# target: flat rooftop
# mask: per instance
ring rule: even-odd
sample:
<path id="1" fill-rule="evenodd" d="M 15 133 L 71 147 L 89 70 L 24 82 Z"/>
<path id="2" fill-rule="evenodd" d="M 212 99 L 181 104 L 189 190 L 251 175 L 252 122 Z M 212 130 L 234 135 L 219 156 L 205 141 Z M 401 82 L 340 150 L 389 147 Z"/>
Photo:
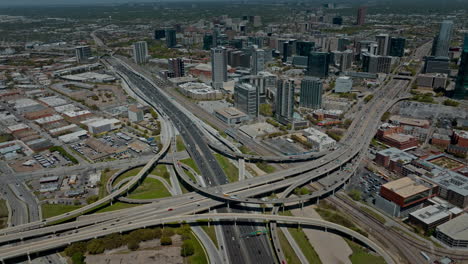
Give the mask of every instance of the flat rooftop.
<path id="1" fill-rule="evenodd" d="M 381 186 L 383 187 L 394 192 L 400 196 L 405 198 L 410 197 L 419 193 L 429 190 L 429 187 L 426 186 L 422 184 L 418 183 L 414 180 L 408 177 L 404 177 L 404 178 L 389 182 Z"/>
<path id="2" fill-rule="evenodd" d="M 228 108 L 224 108 L 215 110 L 217 113 L 227 118 L 233 118 L 246 117 L 247 115 L 241 111 L 233 107 L 226 107 Z"/>
<path id="3" fill-rule="evenodd" d="M 463 214 L 437 227 L 437 230 L 456 240 L 468 240 L 468 214 Z"/>

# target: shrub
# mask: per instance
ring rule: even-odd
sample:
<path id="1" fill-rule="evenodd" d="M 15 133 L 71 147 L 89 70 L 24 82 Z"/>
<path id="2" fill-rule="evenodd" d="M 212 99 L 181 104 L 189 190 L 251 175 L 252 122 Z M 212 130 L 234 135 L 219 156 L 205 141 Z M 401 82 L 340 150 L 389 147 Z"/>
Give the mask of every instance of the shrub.
<path id="1" fill-rule="evenodd" d="M 160 241 L 161 245 L 172 245 L 172 241 L 171 237 L 167 236 L 162 236 L 164 237 L 161 237 Z"/>
<path id="2" fill-rule="evenodd" d="M 76 252 L 76 254 L 75 252 L 71 258 L 73 264 L 82 264 L 86 263 L 84 261 L 85 258 L 84 255 L 80 252 Z"/>
<path id="3" fill-rule="evenodd" d="M 195 252 L 194 245 L 193 247 L 193 242 L 190 240 L 185 240 L 182 245 L 181 250 L 181 256 L 186 257 L 193 255 Z"/>

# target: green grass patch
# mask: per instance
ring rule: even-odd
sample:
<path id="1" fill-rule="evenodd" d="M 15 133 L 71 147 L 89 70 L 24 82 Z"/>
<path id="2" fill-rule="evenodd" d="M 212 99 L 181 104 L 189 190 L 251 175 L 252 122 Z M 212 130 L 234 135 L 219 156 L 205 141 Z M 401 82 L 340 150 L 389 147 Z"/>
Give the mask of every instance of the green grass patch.
<path id="1" fill-rule="evenodd" d="M 179 135 L 177 135 L 176 140 L 176 146 L 177 152 L 184 151 L 186 149 L 185 146 L 184 142 L 181 136 Z"/>
<path id="2" fill-rule="evenodd" d="M 170 175 L 168 170 L 167 169 L 166 165 L 162 164 L 159 164 L 148 174 L 152 175 L 156 175 L 161 177 L 165 179 L 170 183 Z"/>
<path id="3" fill-rule="evenodd" d="M 193 264 L 208 264 L 209 262 L 207 256 L 206 257 L 205 251 L 203 247 L 195 236 L 191 231 L 190 234 L 190 240 L 192 240 L 195 253 L 192 256 L 188 257 L 188 263 Z"/>
<path id="4" fill-rule="evenodd" d="M 198 223 L 200 223 L 201 228 L 203 229 L 213 242 L 216 247 L 218 247 L 218 242 L 215 229 L 215 226 L 213 225 L 208 226 L 208 222 L 205 220 L 199 220 Z"/>
<path id="5" fill-rule="evenodd" d="M 113 186 L 117 186 L 118 184 L 118 183 L 127 178 L 136 176 L 140 171 L 141 171 L 142 167 L 138 167 L 133 169 L 132 169 L 122 174 L 113 182 Z"/>
<path id="6" fill-rule="evenodd" d="M 192 179 L 196 184 L 197 182 L 197 181 L 193 173 L 189 171 L 185 171 L 185 172 L 190 179 Z"/>
<path id="7" fill-rule="evenodd" d="M 6 201 L 6 200 L 1 199 L 3 200 L 0 200 L 0 228 L 4 228 L 7 227 L 8 221 L 9 212 Z"/>
<path id="8" fill-rule="evenodd" d="M 225 157 L 220 154 L 216 153 L 215 156 L 215 157 L 220 165 L 221 165 L 221 167 L 224 171 L 229 181 L 230 182 L 234 182 L 238 181 L 239 171 L 237 167 L 229 161 L 229 159 Z"/>
<path id="9" fill-rule="evenodd" d="M 253 155 L 257 154 L 256 153 L 249 149 L 247 146 L 243 145 L 240 148 L 239 146 L 239 150 L 244 154 Z"/>
<path id="10" fill-rule="evenodd" d="M 201 174 L 201 173 L 194 160 L 190 158 L 182 160 L 179 161 L 189 166 L 193 169 L 199 174 Z"/>
<path id="11" fill-rule="evenodd" d="M 307 237 L 301 228 L 288 228 L 289 231 L 292 236 L 301 249 L 304 255 L 310 263 L 322 263 L 317 253 L 310 243 Z"/>
<path id="12" fill-rule="evenodd" d="M 128 198 L 135 199 L 155 199 L 160 198 L 169 197 L 172 195 L 171 194 L 160 180 L 151 178 L 145 178 L 142 184 L 141 184 L 134 190 L 128 195 Z"/>
<path id="13" fill-rule="evenodd" d="M 1 143 L 13 140 L 15 138 L 10 134 L 0 134 L 0 143 Z"/>
<path id="14" fill-rule="evenodd" d="M 335 210 L 337 209 L 332 205 L 323 201 L 322 200 L 319 204 L 319 206 L 315 210 L 324 220 L 332 222 L 341 225 L 359 233 L 367 237 L 368 236 L 367 232 L 366 232 L 355 225 L 352 220 L 350 220 L 347 216 Z"/>
<path id="15" fill-rule="evenodd" d="M 120 170 L 104 170 L 103 172 L 102 170 L 99 186 L 99 199 L 103 198 L 108 195 L 106 187 L 108 181 L 111 176 L 119 171 Z"/>
<path id="16" fill-rule="evenodd" d="M 82 205 L 73 205 L 53 204 L 42 204 L 41 206 L 43 219 L 44 218 L 48 218 L 59 215 L 78 209 L 82 207 Z"/>
<path id="17" fill-rule="evenodd" d="M 258 168 L 267 173 L 272 173 L 276 171 L 276 168 L 269 164 L 265 162 L 257 162 L 259 163 L 255 163 Z"/>
<path id="18" fill-rule="evenodd" d="M 376 255 L 372 253 L 367 249 L 354 242 L 347 239 L 345 239 L 348 244 L 352 250 L 353 252 L 351 256 L 350 257 L 351 262 L 354 264 L 365 264 L 369 263 L 376 264 L 384 264 L 386 263 L 383 257 Z"/>
<path id="19" fill-rule="evenodd" d="M 277 231 L 281 247 L 283 251 L 285 257 L 288 264 L 301 264 L 301 262 L 299 258 L 297 256 L 283 233 L 279 228 Z"/>

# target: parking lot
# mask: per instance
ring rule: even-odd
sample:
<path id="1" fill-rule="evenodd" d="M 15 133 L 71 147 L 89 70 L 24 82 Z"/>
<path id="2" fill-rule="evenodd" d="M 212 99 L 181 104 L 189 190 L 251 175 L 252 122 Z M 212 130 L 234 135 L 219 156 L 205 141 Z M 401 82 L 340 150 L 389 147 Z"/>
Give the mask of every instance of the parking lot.
<path id="1" fill-rule="evenodd" d="M 359 167 L 355 175 L 351 178 L 350 185 L 346 188 L 349 190 L 360 190 L 362 199 L 363 200 L 369 203 L 373 203 L 375 196 L 379 193 L 381 185 L 386 183 L 387 181 L 383 179 L 380 175 L 374 173 L 362 167 Z"/>

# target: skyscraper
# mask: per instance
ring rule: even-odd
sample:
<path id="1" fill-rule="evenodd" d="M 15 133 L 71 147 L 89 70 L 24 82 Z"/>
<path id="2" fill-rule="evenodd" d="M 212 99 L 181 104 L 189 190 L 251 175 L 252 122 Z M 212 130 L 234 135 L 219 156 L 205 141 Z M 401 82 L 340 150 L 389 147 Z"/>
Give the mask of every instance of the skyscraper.
<path id="1" fill-rule="evenodd" d="M 168 48 L 172 48 L 176 46 L 177 45 L 176 32 L 174 29 L 166 29 L 165 33 L 166 43 L 166 44 Z"/>
<path id="2" fill-rule="evenodd" d="M 294 108 L 294 91 L 295 87 L 294 80 L 290 79 L 280 79 L 277 81 L 276 102 L 276 116 L 279 121 L 284 123 L 289 121 L 293 118 Z"/>
<path id="3" fill-rule="evenodd" d="M 468 96 L 468 34 L 465 34 L 464 39 L 464 43 L 462 53 L 460 60 L 460 65 L 459 70 L 456 81 L 454 94 L 454 98 L 459 99 L 466 99 Z"/>
<path id="4" fill-rule="evenodd" d="M 227 53 L 225 48 L 223 47 L 216 47 L 211 49 L 211 54 L 212 76 L 212 84 L 213 88 L 218 89 L 224 88 L 223 87 L 223 83 L 227 81 Z"/>
<path id="5" fill-rule="evenodd" d="M 376 36 L 376 41 L 378 45 L 377 54 L 378 55 L 383 56 L 387 56 L 389 52 L 389 50 L 390 38 L 388 34 L 381 34 Z"/>
<path id="6" fill-rule="evenodd" d="M 439 33 L 435 38 L 433 44 L 432 51 L 432 55 L 435 56 L 440 57 L 440 56 L 444 57 L 448 57 L 448 54 L 453 32 L 453 21 L 448 20 L 444 20 L 441 24 Z"/>
<path id="7" fill-rule="evenodd" d="M 203 49 L 206 50 L 210 50 L 213 46 L 213 35 L 206 34 L 205 36 L 204 34 L 203 41 Z"/>
<path id="8" fill-rule="evenodd" d="M 165 38 L 165 29 L 156 29 L 154 33 L 154 39 L 157 40 L 162 40 L 160 39 Z"/>
<path id="9" fill-rule="evenodd" d="M 308 65 L 306 75 L 311 76 L 320 77 L 320 78 L 329 76 L 328 75 L 329 71 L 330 58 L 330 54 L 326 52 L 312 52 L 308 57 Z"/>
<path id="10" fill-rule="evenodd" d="M 322 100 L 322 83 L 320 79 L 316 77 L 306 77 L 301 81 L 300 94 L 300 106 L 308 108 L 317 109 L 321 108 Z"/>
<path id="11" fill-rule="evenodd" d="M 264 70 L 265 60 L 265 51 L 261 49 L 255 49 L 252 54 L 252 57 L 251 74 L 255 75 L 259 72 Z"/>
<path id="12" fill-rule="evenodd" d="M 364 53 L 362 57 L 362 67 L 364 72 L 375 73 L 390 73 L 391 69 L 391 66 L 392 58 L 388 56 L 376 56 L 368 53 Z"/>
<path id="13" fill-rule="evenodd" d="M 174 74 L 172 75 L 175 77 L 181 77 L 185 76 L 185 74 L 184 61 L 180 58 L 170 58 L 168 61 L 169 67 L 169 71 Z"/>
<path id="14" fill-rule="evenodd" d="M 315 44 L 314 42 L 304 41 L 299 41 L 297 42 L 296 43 L 296 55 L 301 56 L 307 56 L 314 50 Z"/>
<path id="15" fill-rule="evenodd" d="M 134 62 L 137 64 L 142 64 L 147 62 L 148 53 L 148 49 L 147 44 L 145 41 L 140 41 L 133 44 L 133 54 Z"/>
<path id="16" fill-rule="evenodd" d="M 239 82 L 235 84 L 234 91 L 234 106 L 251 117 L 257 117 L 259 113 L 259 89 L 255 86 L 248 83 L 241 83 Z"/>
<path id="17" fill-rule="evenodd" d="M 391 38 L 390 41 L 390 46 L 388 55 L 390 56 L 397 57 L 403 57 L 405 52 L 406 39 L 404 38 Z"/>
<path id="18" fill-rule="evenodd" d="M 365 24 L 365 19 L 367 11 L 367 7 L 363 6 L 358 8 L 357 16 L 357 20 L 356 24 L 361 26 Z"/>
<path id="19" fill-rule="evenodd" d="M 80 46 L 75 48 L 75 53 L 77 62 L 80 63 L 88 61 L 88 59 L 92 56 L 91 52 L 91 48 L 88 46 Z"/>

